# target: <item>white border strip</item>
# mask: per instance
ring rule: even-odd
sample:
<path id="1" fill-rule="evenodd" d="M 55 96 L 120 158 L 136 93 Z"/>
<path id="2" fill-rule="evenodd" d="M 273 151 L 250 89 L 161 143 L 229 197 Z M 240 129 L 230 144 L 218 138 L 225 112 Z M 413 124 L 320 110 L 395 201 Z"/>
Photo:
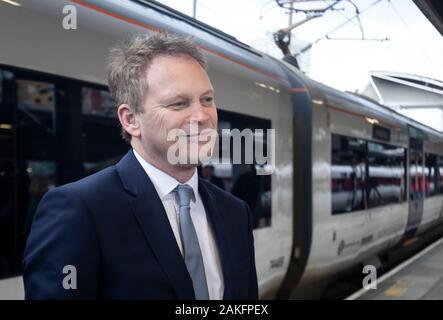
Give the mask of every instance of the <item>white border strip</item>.
<path id="1" fill-rule="evenodd" d="M 16 277 L 5 279 L 0 280 L 0 300 L 23 300 L 24 298 L 24 289 L 23 280 L 21 276 L 17 277 Z"/>
<path id="2" fill-rule="evenodd" d="M 377 285 L 379 285 L 387 279 L 414 262 L 433 249 L 443 243 L 443 238 L 441 238 L 424 249 L 420 252 L 410 258 L 393 269 L 378 279 L 377 280 Z M 354 293 L 343 300 L 355 300 L 371 290 L 372 289 L 367 289 L 363 288 L 358 291 Z"/>

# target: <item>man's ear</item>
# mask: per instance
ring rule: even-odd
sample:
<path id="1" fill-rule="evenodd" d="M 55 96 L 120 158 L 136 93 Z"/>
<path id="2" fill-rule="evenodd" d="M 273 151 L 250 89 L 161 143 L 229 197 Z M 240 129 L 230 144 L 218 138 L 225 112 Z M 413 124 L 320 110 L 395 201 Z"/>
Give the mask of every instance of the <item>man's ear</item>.
<path id="1" fill-rule="evenodd" d="M 118 117 L 122 127 L 127 133 L 133 137 L 138 137 L 141 135 L 140 126 L 139 122 L 134 111 L 133 110 L 130 106 L 126 104 L 123 104 L 119 106 L 117 111 Z"/>

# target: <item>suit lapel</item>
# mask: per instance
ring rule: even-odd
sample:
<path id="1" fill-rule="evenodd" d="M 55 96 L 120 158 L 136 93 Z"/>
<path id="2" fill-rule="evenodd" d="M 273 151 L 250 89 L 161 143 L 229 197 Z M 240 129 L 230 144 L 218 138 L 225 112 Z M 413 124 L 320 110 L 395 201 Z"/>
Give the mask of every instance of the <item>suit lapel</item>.
<path id="1" fill-rule="evenodd" d="M 183 300 L 195 299 L 195 297 L 191 279 L 188 272 L 162 203 L 152 183 L 140 164 L 135 157 L 131 149 L 125 156 L 116 166 L 125 189 L 131 193 L 134 197 L 131 201 L 131 206 L 134 214 L 142 230 L 160 265 L 169 278 L 178 298 Z"/>
<path id="2" fill-rule="evenodd" d="M 211 226 L 215 236 L 218 250 L 219 252 L 222 268 L 224 281 L 224 292 L 223 299 L 233 299 L 235 298 L 233 286 L 234 282 L 232 278 L 233 276 L 232 262 L 235 259 L 231 256 L 232 250 L 229 240 L 229 236 L 226 230 L 223 219 L 219 211 L 215 205 L 215 198 L 211 193 L 204 180 L 199 177 L 199 192 L 203 202 L 210 226 Z"/>

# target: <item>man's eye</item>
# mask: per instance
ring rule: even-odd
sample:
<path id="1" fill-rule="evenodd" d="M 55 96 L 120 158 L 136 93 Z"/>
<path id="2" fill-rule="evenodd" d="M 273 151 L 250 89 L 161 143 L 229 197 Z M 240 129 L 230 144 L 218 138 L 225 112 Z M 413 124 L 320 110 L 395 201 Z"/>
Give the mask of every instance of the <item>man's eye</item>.
<path id="1" fill-rule="evenodd" d="M 212 105 L 212 104 L 214 100 L 214 98 L 212 97 L 204 97 L 203 99 L 203 103 L 206 105 Z"/>
<path id="2" fill-rule="evenodd" d="M 186 107 L 188 103 L 185 101 L 179 101 L 168 105 L 167 107 L 170 108 L 174 109 L 178 109 Z"/>

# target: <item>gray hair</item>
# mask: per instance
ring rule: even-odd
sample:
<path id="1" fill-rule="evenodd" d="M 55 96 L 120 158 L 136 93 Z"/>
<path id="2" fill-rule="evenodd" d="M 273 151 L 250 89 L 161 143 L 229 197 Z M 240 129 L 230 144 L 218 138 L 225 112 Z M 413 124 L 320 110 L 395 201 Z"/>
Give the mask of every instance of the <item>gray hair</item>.
<path id="1" fill-rule="evenodd" d="M 136 113 L 143 113 L 143 103 L 148 90 L 148 86 L 146 80 L 146 70 L 155 57 L 164 55 L 175 56 L 184 54 L 194 59 L 206 70 L 206 62 L 203 54 L 193 37 L 183 37 L 171 34 L 155 33 L 153 34 L 140 34 L 135 36 L 127 42 L 118 45 L 111 49 L 107 69 L 107 78 L 110 94 L 117 106 L 127 104 Z M 129 143 L 131 137 L 122 127 L 121 133 L 123 138 Z"/>

